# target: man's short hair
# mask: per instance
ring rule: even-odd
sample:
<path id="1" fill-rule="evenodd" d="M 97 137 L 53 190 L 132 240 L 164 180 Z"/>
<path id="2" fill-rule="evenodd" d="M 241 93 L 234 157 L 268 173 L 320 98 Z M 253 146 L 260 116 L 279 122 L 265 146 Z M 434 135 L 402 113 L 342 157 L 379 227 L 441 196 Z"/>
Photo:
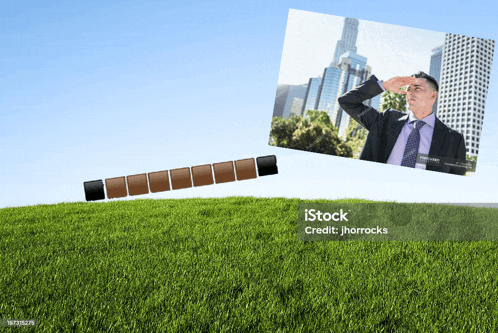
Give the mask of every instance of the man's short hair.
<path id="1" fill-rule="evenodd" d="M 431 76 L 421 71 L 419 71 L 419 72 L 413 75 L 412 76 L 412 77 L 419 78 L 423 78 L 427 80 L 427 82 L 431 87 L 434 91 L 438 92 L 438 88 L 439 88 L 437 81 Z"/>

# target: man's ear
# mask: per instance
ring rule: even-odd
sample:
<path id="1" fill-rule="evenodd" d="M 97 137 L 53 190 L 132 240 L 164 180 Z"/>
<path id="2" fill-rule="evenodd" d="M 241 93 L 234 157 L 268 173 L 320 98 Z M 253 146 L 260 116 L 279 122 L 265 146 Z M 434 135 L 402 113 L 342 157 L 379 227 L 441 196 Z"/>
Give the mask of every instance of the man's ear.
<path id="1" fill-rule="evenodd" d="M 434 101 L 438 96 L 438 92 L 436 91 L 434 91 L 431 96 L 431 98 L 434 98 Z"/>

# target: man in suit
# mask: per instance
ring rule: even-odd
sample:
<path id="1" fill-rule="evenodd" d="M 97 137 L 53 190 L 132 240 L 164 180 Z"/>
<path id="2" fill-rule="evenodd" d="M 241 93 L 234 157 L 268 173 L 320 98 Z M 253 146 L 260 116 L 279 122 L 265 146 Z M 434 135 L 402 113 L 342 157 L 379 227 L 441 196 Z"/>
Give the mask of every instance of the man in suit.
<path id="1" fill-rule="evenodd" d="M 412 76 L 394 77 L 385 82 L 379 80 L 373 75 L 368 79 L 355 88 L 339 97 L 338 101 L 343 110 L 369 131 L 367 138 L 360 156 L 361 160 L 378 162 L 461 175 L 465 175 L 466 147 L 463 135 L 451 129 L 441 122 L 432 112 L 432 107 L 438 95 L 438 85 L 435 79 L 422 71 Z M 409 114 L 388 108 L 384 112 L 380 112 L 371 107 L 364 105 L 363 101 L 370 99 L 386 90 L 407 95 Z M 408 85 L 407 91 L 399 89 Z"/>

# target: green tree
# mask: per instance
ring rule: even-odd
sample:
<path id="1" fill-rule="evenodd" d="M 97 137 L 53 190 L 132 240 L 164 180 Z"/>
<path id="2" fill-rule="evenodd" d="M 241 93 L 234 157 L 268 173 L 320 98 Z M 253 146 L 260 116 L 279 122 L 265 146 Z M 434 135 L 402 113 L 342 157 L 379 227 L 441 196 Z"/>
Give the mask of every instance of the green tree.
<path id="1" fill-rule="evenodd" d="M 353 152 L 353 157 L 358 159 L 362 149 L 365 143 L 368 132 L 365 128 L 352 118 L 350 118 L 348 127 L 346 131 L 347 134 L 346 139 L 346 143 L 352 148 Z"/>
<path id="2" fill-rule="evenodd" d="M 289 119 L 285 119 L 281 117 L 273 117 L 270 134 L 269 144 L 275 146 L 339 156 L 348 157 L 353 157 L 352 148 L 338 137 L 338 129 L 330 122 L 330 118 L 325 111 L 306 110 L 307 119 L 300 116 L 293 116 Z"/>
<path id="3" fill-rule="evenodd" d="M 283 117 L 273 117 L 272 120 L 269 144 L 275 146 L 283 147 L 287 147 L 292 144 L 292 138 L 293 134 L 297 129 L 299 122 L 303 120 L 301 116 L 293 116 L 288 119 L 284 119 Z"/>
<path id="4" fill-rule="evenodd" d="M 468 161 L 473 161 L 477 163 L 477 156 L 471 155 L 466 155 L 467 162 Z"/>
<path id="5" fill-rule="evenodd" d="M 382 102 L 379 108 L 380 110 L 378 111 L 383 112 L 388 108 L 394 109 L 403 112 L 407 112 L 406 105 L 406 95 L 404 94 L 393 93 L 393 92 L 386 90 L 386 91 L 382 93 L 382 97 L 381 98 Z M 406 87 L 402 87 L 401 90 L 406 90 Z"/>

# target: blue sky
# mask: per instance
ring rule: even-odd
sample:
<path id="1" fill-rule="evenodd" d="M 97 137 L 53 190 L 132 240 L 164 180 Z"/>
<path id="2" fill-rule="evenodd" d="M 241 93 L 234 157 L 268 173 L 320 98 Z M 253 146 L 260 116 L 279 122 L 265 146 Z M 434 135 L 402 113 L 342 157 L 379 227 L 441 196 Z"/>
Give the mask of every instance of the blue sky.
<path id="1" fill-rule="evenodd" d="M 473 6 L 452 1 L 385 2 L 359 1 L 348 2 L 314 1 L 310 3 L 291 1 L 187 1 L 178 5 L 167 1 L 87 1 L 78 3 L 67 1 L 4 1 L 0 15 L 0 208 L 7 207 L 85 201 L 83 182 L 88 181 L 273 154 L 277 156 L 279 174 L 256 179 L 117 199 L 175 198 L 242 196 L 337 199 L 348 197 L 407 202 L 498 202 L 498 162 L 496 145 L 498 120 L 496 96 L 488 95 L 477 171 L 475 177 L 462 177 L 309 153 L 268 146 L 268 136 L 279 74 L 289 9 L 294 9 L 433 31 L 446 32 L 497 40 L 498 28 L 495 14 L 498 6 L 489 0 Z M 496 91 L 498 76 L 494 65 L 491 71 L 490 92 Z"/>

